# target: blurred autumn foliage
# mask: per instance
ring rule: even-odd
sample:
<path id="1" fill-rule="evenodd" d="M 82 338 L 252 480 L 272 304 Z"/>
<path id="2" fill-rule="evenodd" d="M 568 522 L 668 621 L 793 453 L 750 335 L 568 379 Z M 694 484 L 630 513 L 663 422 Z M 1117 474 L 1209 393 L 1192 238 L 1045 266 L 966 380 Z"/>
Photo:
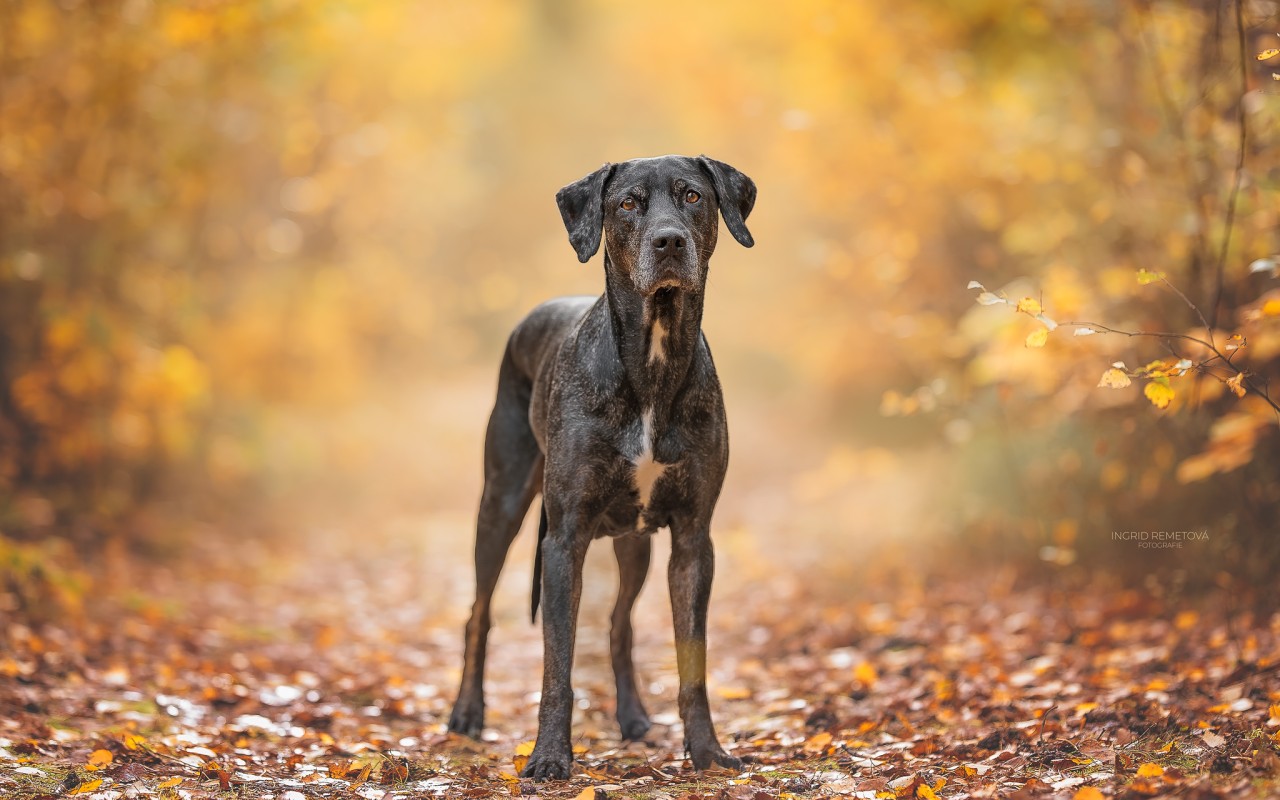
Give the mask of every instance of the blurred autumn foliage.
<path id="1" fill-rule="evenodd" d="M 1277 3 L 970 0 L 623 5 L 586 0 L 452 2 L 10 1 L 0 6 L 0 535 L 27 542 L 54 537 L 166 548 L 197 521 L 272 507 L 301 517 L 317 503 L 471 512 L 478 487 L 479 438 L 503 336 L 526 309 L 550 295 L 599 291 L 600 271 L 572 259 L 551 195 L 602 162 L 665 152 L 706 152 L 740 167 L 760 184 L 751 253 L 723 241 L 715 260 L 705 325 L 725 381 L 736 444 L 731 524 L 810 537 L 941 533 L 982 559 L 1188 568 L 1204 579 L 1260 588 L 1280 562 L 1280 452 L 1276 413 L 1260 395 L 1280 372 L 1279 202 L 1280 58 L 1258 56 L 1280 42 Z M 1013 301 L 1031 297 L 1050 319 L 1241 341 L 1231 360 L 1257 390 L 1233 392 L 1230 367 L 1183 341 L 1106 334 L 1075 338 L 1067 326 L 1028 343 L 1040 323 L 1001 304 L 975 306 L 969 280 Z M 1112 538 L 1115 531 L 1207 531 L 1175 551 L 1134 548 Z M 1149 365 L 1128 389 L 1097 388 L 1109 364 Z M 1155 368 L 1173 398 L 1159 409 L 1141 395 Z M 1139 269 L 1168 278 L 1144 286 Z M 889 480 L 890 494 L 858 488 Z"/>

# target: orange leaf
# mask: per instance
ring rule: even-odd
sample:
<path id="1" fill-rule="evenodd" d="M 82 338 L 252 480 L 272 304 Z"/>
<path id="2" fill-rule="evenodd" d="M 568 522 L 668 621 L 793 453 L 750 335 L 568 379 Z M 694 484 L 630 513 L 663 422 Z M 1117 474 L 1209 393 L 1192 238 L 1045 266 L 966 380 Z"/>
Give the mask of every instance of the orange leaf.
<path id="1" fill-rule="evenodd" d="M 88 794 L 97 790 L 103 783 L 103 779 L 99 778 L 94 780 L 83 783 L 66 793 L 70 795 Z"/>
<path id="2" fill-rule="evenodd" d="M 1164 769 L 1159 765 L 1152 762 L 1147 762 L 1140 765 L 1136 773 L 1138 777 L 1158 777 L 1164 774 Z"/>
<path id="3" fill-rule="evenodd" d="M 1105 796 L 1096 787 L 1086 786 L 1077 790 L 1072 797 L 1072 800 L 1105 800 Z"/>
<path id="4" fill-rule="evenodd" d="M 156 789 L 162 789 L 175 787 L 182 783 L 184 779 L 181 777 L 172 777 L 156 785 Z"/>
<path id="5" fill-rule="evenodd" d="M 727 686 L 718 688 L 717 692 L 723 699 L 732 700 L 743 700 L 752 698 L 752 693 L 749 688 L 740 686 Z"/>
<path id="6" fill-rule="evenodd" d="M 98 770 L 111 764 L 113 760 L 113 755 L 109 750 L 103 749 L 98 749 L 92 753 L 87 764 L 87 768 L 91 770 Z"/>
<path id="7" fill-rule="evenodd" d="M 854 669 L 854 678 L 863 685 L 869 687 L 875 684 L 878 679 L 878 674 L 874 667 L 868 662 L 863 661 Z"/>

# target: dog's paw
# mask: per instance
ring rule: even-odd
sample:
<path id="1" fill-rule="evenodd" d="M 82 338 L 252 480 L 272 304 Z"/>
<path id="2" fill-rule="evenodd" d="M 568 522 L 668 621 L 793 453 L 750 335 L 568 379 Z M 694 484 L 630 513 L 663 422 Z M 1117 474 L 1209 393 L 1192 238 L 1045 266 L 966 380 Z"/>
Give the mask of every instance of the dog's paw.
<path id="1" fill-rule="evenodd" d="M 619 714 L 619 722 L 622 739 L 626 741 L 641 741 L 653 725 L 645 712 L 641 711 L 637 713 Z"/>
<path id="2" fill-rule="evenodd" d="M 569 778 L 572 759 L 572 754 L 567 749 L 563 752 L 553 753 L 543 752 L 536 748 L 519 776 L 536 780 L 563 780 Z"/>
<path id="3" fill-rule="evenodd" d="M 720 747 L 700 752 L 696 751 L 691 754 L 694 768 L 700 772 L 713 767 L 718 767 L 739 772 L 743 766 L 743 760 L 726 754 Z"/>
<path id="4" fill-rule="evenodd" d="M 465 703 L 460 700 L 455 706 L 451 714 L 448 724 L 448 731 L 475 739 L 480 738 L 484 725 L 484 704 Z"/>

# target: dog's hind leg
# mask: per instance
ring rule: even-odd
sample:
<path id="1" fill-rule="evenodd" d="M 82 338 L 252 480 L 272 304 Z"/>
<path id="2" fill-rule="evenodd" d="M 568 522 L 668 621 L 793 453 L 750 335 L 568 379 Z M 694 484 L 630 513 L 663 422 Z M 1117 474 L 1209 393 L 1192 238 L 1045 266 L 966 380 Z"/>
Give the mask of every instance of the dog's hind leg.
<path id="1" fill-rule="evenodd" d="M 641 739 L 652 726 L 637 689 L 632 654 L 633 644 L 632 609 L 646 579 L 651 557 L 651 540 L 649 536 L 635 537 L 622 536 L 613 540 L 615 554 L 618 562 L 620 581 L 618 597 L 612 614 L 610 641 L 611 658 L 617 689 L 617 717 L 623 739 L 632 740 Z"/>
<path id="2" fill-rule="evenodd" d="M 466 629 L 464 662 L 460 690 L 448 724 L 450 731 L 477 738 L 484 727 L 483 679 L 488 636 L 491 625 L 490 604 L 503 563 L 534 496 L 541 490 L 543 459 L 528 420 L 531 385 L 517 370 L 508 351 L 500 368 L 497 398 L 486 433 L 484 467 L 485 481 L 478 517 L 475 549 L 476 597 Z"/>

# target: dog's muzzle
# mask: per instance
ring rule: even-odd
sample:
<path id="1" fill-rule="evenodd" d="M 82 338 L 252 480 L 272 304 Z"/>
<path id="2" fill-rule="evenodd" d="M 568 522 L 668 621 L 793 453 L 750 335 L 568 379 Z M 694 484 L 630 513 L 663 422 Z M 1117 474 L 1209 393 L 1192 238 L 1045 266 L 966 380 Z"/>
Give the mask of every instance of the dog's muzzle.
<path id="1" fill-rule="evenodd" d="M 650 238 L 650 246 L 641 258 L 639 286 L 646 295 L 652 296 L 662 290 L 696 288 L 698 278 L 696 254 L 687 234 L 683 229 L 672 227 L 663 227 L 654 232 Z"/>

